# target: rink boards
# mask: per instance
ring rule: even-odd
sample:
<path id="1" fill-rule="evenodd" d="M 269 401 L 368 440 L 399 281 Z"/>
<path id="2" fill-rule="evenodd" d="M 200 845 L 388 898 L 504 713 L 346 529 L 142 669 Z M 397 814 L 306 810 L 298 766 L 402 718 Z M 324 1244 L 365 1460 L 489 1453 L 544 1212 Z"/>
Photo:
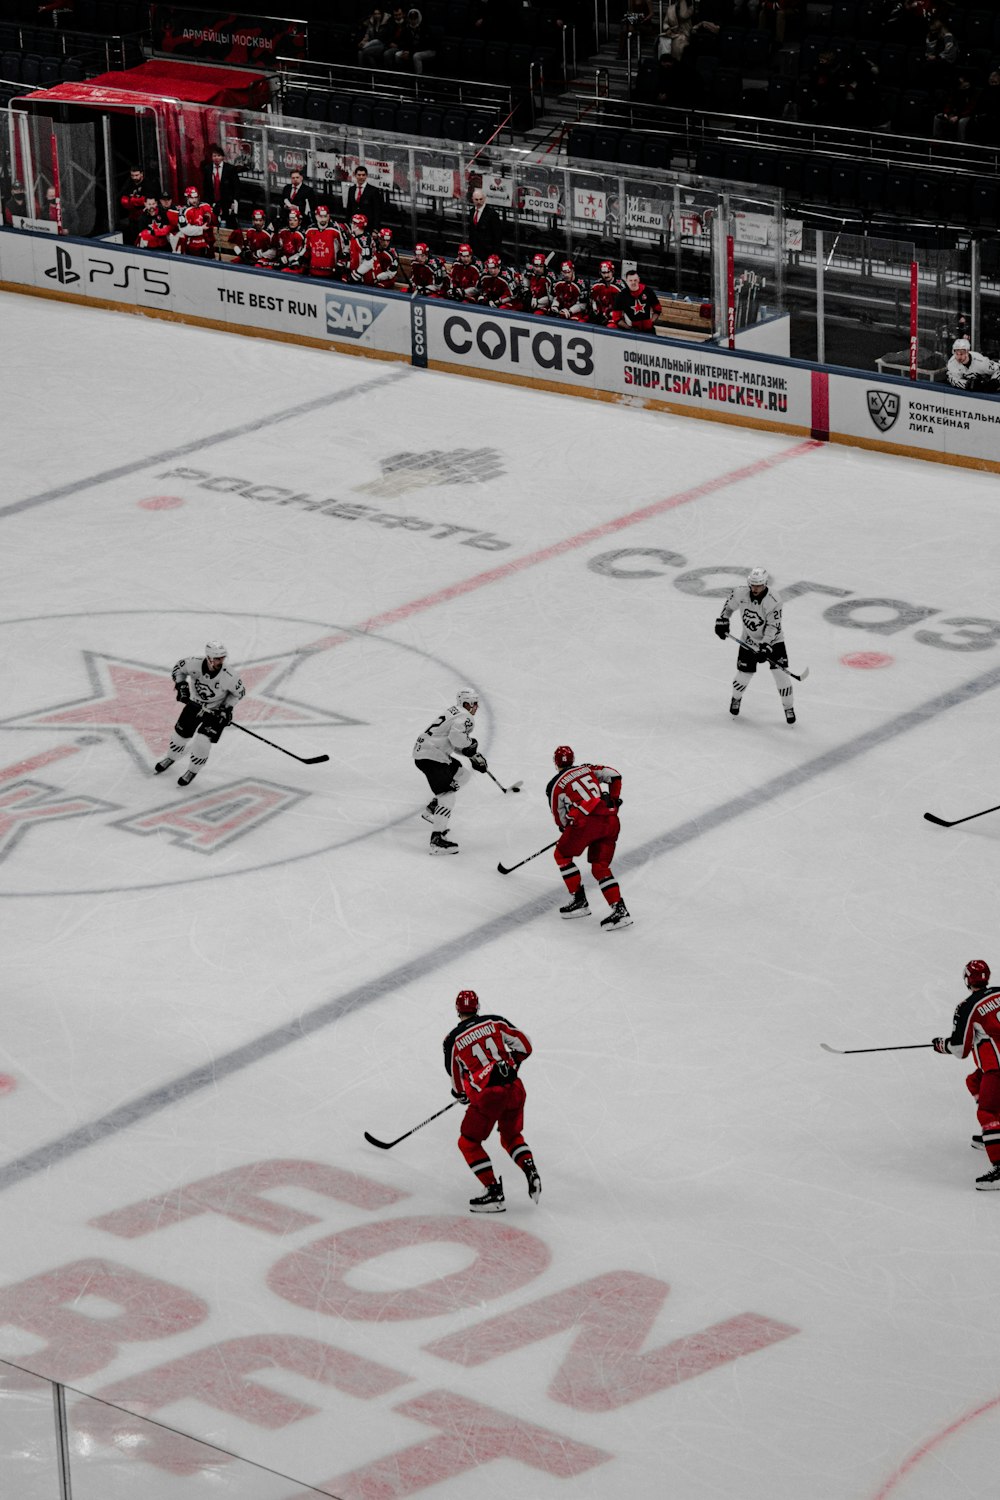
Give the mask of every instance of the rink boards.
<path id="1" fill-rule="evenodd" d="M 97 241 L 5 230 L 0 233 L 0 285 L 4 290 L 51 297 L 258 336 L 604 400 L 976 468 L 1000 472 L 1000 398 L 964 394 L 934 385 L 841 370 L 650 335 L 635 335 L 397 293 L 347 287 L 284 274 L 143 251 Z"/>

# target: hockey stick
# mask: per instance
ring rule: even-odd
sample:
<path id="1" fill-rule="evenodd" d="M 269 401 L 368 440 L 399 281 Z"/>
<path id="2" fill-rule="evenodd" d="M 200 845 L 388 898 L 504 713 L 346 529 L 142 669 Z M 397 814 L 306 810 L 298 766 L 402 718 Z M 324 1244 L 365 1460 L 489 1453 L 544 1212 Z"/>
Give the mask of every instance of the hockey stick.
<path id="1" fill-rule="evenodd" d="M 557 839 L 510 867 L 505 866 L 499 862 L 497 868 L 501 874 L 508 874 L 520 867 L 524 864 L 553 848 L 558 843 Z"/>
<path id="2" fill-rule="evenodd" d="M 487 769 L 486 773 L 490 778 L 500 789 L 504 793 L 519 793 L 524 783 L 520 780 L 507 787 L 503 786 L 501 782 Z"/>
<path id="3" fill-rule="evenodd" d="M 364 1132 L 364 1138 L 371 1144 L 381 1149 L 386 1150 L 390 1149 L 423 1127 L 464 1100 L 452 1100 L 449 1104 L 394 1140 L 387 1142 L 382 1141 L 376 1138 L 368 1132 Z"/>
<path id="4" fill-rule="evenodd" d="M 809 667 L 804 668 L 802 673 L 798 674 L 792 671 L 787 667 L 777 667 L 795 680 L 802 682 L 809 676 Z M 738 646 L 752 652 L 760 659 L 760 655 L 752 643 L 732 635 L 731 639 L 735 641 Z"/>
<path id="5" fill-rule="evenodd" d="M 327 762 L 331 758 L 327 754 L 311 757 L 302 757 L 268 740 L 233 719 L 231 725 L 245 733 L 295 759 L 301 763 L 309 765 Z"/>
<path id="6" fill-rule="evenodd" d="M 947 821 L 929 812 L 924 813 L 924 819 L 940 826 L 950 828 L 993 812 L 1000 811 L 1000 806 L 995 806 L 956 820 Z"/>
<path id="7" fill-rule="evenodd" d="M 826 1051 L 840 1055 L 846 1055 L 856 1053 L 882 1052 L 893 1050 L 915 1050 L 933 1047 L 933 1043 L 915 1044 L 854 1049 L 838 1049 L 821 1041 L 820 1046 Z"/>

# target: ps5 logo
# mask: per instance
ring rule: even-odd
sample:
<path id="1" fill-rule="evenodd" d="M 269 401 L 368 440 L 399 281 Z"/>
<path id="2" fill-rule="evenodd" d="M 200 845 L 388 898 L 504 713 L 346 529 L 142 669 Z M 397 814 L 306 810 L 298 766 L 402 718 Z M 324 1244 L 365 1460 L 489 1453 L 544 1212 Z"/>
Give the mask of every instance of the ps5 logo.
<path id="1" fill-rule="evenodd" d="M 80 275 L 72 270 L 72 259 L 68 251 L 61 247 L 56 247 L 56 265 L 44 271 L 46 278 L 58 280 L 59 283 L 64 285 L 80 281 Z"/>

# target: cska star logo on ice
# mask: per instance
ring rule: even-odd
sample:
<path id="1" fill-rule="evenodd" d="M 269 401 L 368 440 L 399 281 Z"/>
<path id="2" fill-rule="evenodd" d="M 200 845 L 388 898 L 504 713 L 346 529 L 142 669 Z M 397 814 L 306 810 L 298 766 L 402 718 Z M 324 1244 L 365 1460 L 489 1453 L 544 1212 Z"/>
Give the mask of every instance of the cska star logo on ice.
<path id="1" fill-rule="evenodd" d="M 882 432 L 888 432 L 896 422 L 901 410 L 901 400 L 899 394 L 893 391 L 867 390 L 867 404 L 870 417 L 874 425 Z"/>
<path id="2" fill-rule="evenodd" d="M 484 484 L 505 473 L 499 452 L 490 448 L 431 450 L 423 452 L 400 452 L 381 459 L 382 478 L 354 487 L 356 492 L 392 498 L 411 490 L 428 486 Z"/>

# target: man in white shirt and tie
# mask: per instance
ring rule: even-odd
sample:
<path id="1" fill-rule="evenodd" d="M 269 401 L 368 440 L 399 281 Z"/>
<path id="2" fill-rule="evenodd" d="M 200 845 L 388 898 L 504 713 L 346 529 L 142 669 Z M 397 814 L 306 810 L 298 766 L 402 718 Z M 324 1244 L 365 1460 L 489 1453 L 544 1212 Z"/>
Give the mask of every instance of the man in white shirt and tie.
<path id="1" fill-rule="evenodd" d="M 490 254 L 502 254 L 502 224 L 498 211 L 487 202 L 485 192 L 481 186 L 474 188 L 471 195 L 472 213 L 468 241 L 472 248 L 474 259 L 483 262 Z"/>

